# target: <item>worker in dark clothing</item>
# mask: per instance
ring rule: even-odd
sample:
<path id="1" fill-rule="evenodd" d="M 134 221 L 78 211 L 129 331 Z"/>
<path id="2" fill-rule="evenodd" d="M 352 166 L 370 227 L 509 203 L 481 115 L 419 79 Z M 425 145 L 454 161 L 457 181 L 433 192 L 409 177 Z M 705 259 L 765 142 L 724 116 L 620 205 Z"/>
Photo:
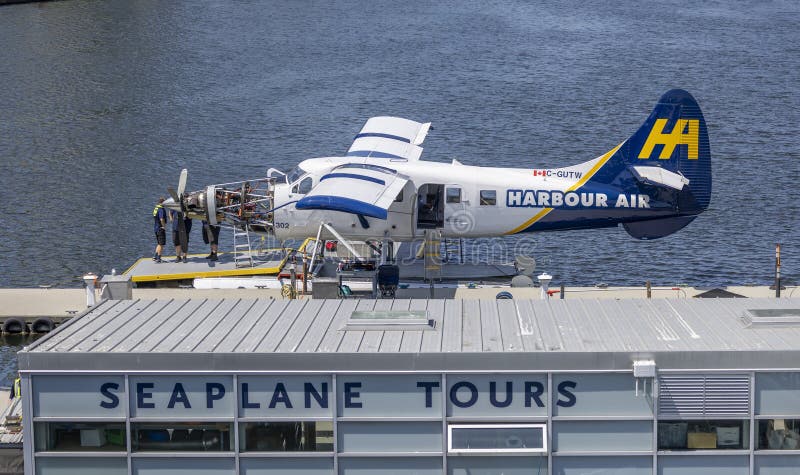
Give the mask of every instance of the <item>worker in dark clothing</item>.
<path id="1" fill-rule="evenodd" d="M 10 390 L 10 399 L 21 397 L 21 378 L 17 377 L 14 381 L 12 386 Z"/>
<path id="2" fill-rule="evenodd" d="M 153 258 L 154 261 L 160 264 L 163 247 L 166 242 L 166 226 L 167 214 L 162 204 L 166 198 L 160 196 L 158 203 L 153 210 L 154 226 L 154 230 L 157 244 Z"/>
<path id="3" fill-rule="evenodd" d="M 176 251 L 176 258 L 175 262 L 187 262 L 188 242 L 193 220 L 185 216 L 181 221 L 179 212 L 170 209 L 170 221 L 172 221 L 172 231 L 173 241 Z M 180 226 L 184 226 L 186 233 L 186 244 L 187 249 L 183 249 L 180 240 Z"/>
<path id="4" fill-rule="evenodd" d="M 220 225 L 210 225 L 206 220 L 202 221 L 203 225 L 203 239 L 206 244 L 210 244 L 211 253 L 205 258 L 213 261 L 217 261 L 218 239 L 220 231 Z"/>

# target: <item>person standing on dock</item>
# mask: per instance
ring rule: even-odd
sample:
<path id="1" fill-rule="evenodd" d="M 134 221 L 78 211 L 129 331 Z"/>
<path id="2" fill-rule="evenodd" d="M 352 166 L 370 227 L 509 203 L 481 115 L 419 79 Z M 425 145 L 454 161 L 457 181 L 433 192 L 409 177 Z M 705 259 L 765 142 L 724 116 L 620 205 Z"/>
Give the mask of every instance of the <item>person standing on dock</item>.
<path id="1" fill-rule="evenodd" d="M 187 262 L 188 242 L 193 220 L 187 217 L 181 219 L 181 213 L 171 209 L 169 215 L 172 222 L 172 232 L 173 242 L 176 252 L 176 258 L 175 262 Z M 180 226 L 184 226 L 186 237 L 186 249 L 182 248 L 180 236 Z"/>
<path id="2" fill-rule="evenodd" d="M 153 261 L 160 263 L 163 247 L 166 242 L 166 224 L 167 216 L 166 211 L 162 205 L 165 199 L 164 197 L 160 197 L 158 203 L 153 210 L 154 226 L 154 230 L 157 244 L 155 250 Z"/>
<path id="3" fill-rule="evenodd" d="M 9 396 L 12 400 L 15 398 L 21 397 L 21 379 L 22 378 L 18 377 L 14 380 L 12 387 L 11 387 Z"/>
<path id="4" fill-rule="evenodd" d="M 203 239 L 206 244 L 210 244 L 210 254 L 205 258 L 213 261 L 217 261 L 218 239 L 220 231 L 220 225 L 212 225 L 204 220 L 202 221 L 203 227 Z"/>

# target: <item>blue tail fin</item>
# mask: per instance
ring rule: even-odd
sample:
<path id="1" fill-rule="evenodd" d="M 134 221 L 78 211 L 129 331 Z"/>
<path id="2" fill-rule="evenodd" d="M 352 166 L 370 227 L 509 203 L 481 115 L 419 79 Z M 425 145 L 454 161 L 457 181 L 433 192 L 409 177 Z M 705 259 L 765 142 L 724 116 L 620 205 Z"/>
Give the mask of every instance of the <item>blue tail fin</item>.
<path id="1" fill-rule="evenodd" d="M 588 182 L 587 186 L 610 187 L 623 193 L 649 195 L 651 207 L 647 210 L 636 210 L 622 216 L 620 221 L 632 236 L 641 239 L 651 239 L 666 236 L 685 226 L 709 207 L 712 186 L 709 138 L 704 117 L 696 101 L 687 91 L 674 89 L 662 95 L 648 118 L 632 136 L 604 157 L 603 164 Z"/>
<path id="2" fill-rule="evenodd" d="M 699 105 L 689 92 L 678 89 L 673 89 L 664 94 L 659 100 L 650 115 L 637 132 L 633 134 L 618 152 L 621 158 L 628 166 L 647 167 L 658 167 L 683 176 L 688 180 L 688 187 L 695 203 L 694 213 L 700 213 L 709 206 L 712 185 L 711 172 L 710 147 L 706 124 Z"/>

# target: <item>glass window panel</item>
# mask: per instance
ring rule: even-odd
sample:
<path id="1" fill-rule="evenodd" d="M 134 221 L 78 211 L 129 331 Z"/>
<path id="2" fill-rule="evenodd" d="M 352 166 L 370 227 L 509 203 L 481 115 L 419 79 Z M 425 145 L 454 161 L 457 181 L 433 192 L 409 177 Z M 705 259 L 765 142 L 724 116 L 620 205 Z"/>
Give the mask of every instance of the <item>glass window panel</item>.
<path id="1" fill-rule="evenodd" d="M 35 422 L 35 451 L 127 451 L 126 432 L 125 424 L 120 422 L 98 423 L 76 422 Z"/>
<path id="2" fill-rule="evenodd" d="M 756 373 L 755 412 L 760 415 L 778 415 L 782 416 L 793 415 L 800 416 L 800 372 L 785 372 L 783 373 Z"/>
<path id="3" fill-rule="evenodd" d="M 516 456 L 512 457 L 492 456 L 449 456 L 447 461 L 448 467 L 448 475 L 547 475 L 548 471 L 547 456 L 524 457 Z"/>
<path id="4" fill-rule="evenodd" d="M 340 475 L 441 475 L 442 471 L 442 457 L 406 457 L 402 458 L 398 457 L 393 458 L 389 457 L 349 458 L 339 458 Z"/>
<path id="5" fill-rule="evenodd" d="M 199 451 L 222 452 L 231 450 L 231 438 L 232 424 L 225 422 L 213 422 L 209 423 L 197 422 L 166 422 L 160 423 L 155 422 L 151 423 L 132 423 L 131 427 L 132 437 L 132 451 Z"/>
<path id="6" fill-rule="evenodd" d="M 797 475 L 800 464 L 800 455 L 771 455 L 769 456 L 756 456 L 755 461 L 755 475 Z"/>
<path id="7" fill-rule="evenodd" d="M 767 450 L 796 450 L 800 449 L 800 419 L 763 419 L 757 421 L 758 426 L 757 441 L 757 445 L 758 449 Z"/>
<path id="8" fill-rule="evenodd" d="M 487 205 L 492 206 L 496 205 L 496 190 L 480 190 L 480 205 Z"/>
<path id="9" fill-rule="evenodd" d="M 461 188 L 446 188 L 446 203 L 461 203 Z"/>
<path id="10" fill-rule="evenodd" d="M 617 451 L 634 450 L 651 451 L 653 446 L 652 439 L 653 421 L 558 421 L 553 423 L 553 451 Z"/>
<path id="11" fill-rule="evenodd" d="M 547 383 L 546 376 L 534 374 L 526 375 L 454 374 L 448 375 L 447 408 L 447 415 L 459 417 L 491 416 L 500 418 L 514 416 L 547 416 L 546 406 L 548 398 L 546 393 Z"/>
<path id="12" fill-rule="evenodd" d="M 35 463 L 36 467 L 35 471 L 36 475 L 73 475 L 77 474 L 86 475 L 127 475 L 127 458 L 97 457 L 93 458 L 83 457 L 37 457 Z"/>
<path id="13" fill-rule="evenodd" d="M 553 473 L 558 475 L 652 475 L 652 457 L 647 456 L 629 457 L 600 457 L 591 456 L 587 457 L 553 457 Z"/>
<path id="14" fill-rule="evenodd" d="M 528 452 L 539 451 L 546 452 L 545 437 L 545 424 L 510 424 L 506 425 L 480 424 L 454 424 L 449 426 L 450 435 L 449 450 L 453 452 Z"/>
<path id="15" fill-rule="evenodd" d="M 306 177 L 308 178 L 303 179 L 300 183 L 294 186 L 292 191 L 293 193 L 306 194 L 312 190 L 313 186 L 313 179 L 310 177 Z"/>
<path id="16" fill-rule="evenodd" d="M 296 166 L 296 167 L 289 171 L 287 175 L 286 174 L 287 182 L 289 183 L 293 183 L 306 173 L 306 171 L 305 171 L 298 166 Z"/>
<path id="17" fill-rule="evenodd" d="M 749 448 L 749 421 L 743 420 L 693 420 L 689 421 L 658 421 L 658 450 L 737 450 Z"/>
<path id="18" fill-rule="evenodd" d="M 67 417 L 71 418 L 90 417 L 125 417 L 124 402 L 125 395 L 124 378 L 120 376 L 101 376 L 80 375 L 76 376 L 33 376 L 33 404 L 34 416 L 41 417 Z"/>
<path id="19" fill-rule="evenodd" d="M 256 422 L 240 423 L 240 451 L 317 451 L 328 452 L 333 451 L 333 421 L 304 421 L 302 422 Z"/>
<path id="20" fill-rule="evenodd" d="M 153 458 L 144 458 L 138 457 L 133 460 L 133 475 L 231 475 L 235 474 L 235 462 L 233 458 L 187 458 L 183 457 L 177 458 L 167 458 L 163 457 Z"/>
<path id="21" fill-rule="evenodd" d="M 441 417 L 441 380 L 440 376 L 422 375 L 342 375 L 337 378 L 338 394 L 337 399 L 339 416 L 373 417 Z"/>
<path id="22" fill-rule="evenodd" d="M 705 455 L 703 456 L 662 456 L 658 458 L 658 475 L 684 475 L 691 474 L 714 475 L 749 475 L 749 456 L 729 456 Z"/>
<path id="23" fill-rule="evenodd" d="M 242 475 L 333 475 L 333 458 L 258 458 L 244 457 L 240 459 L 240 471 Z"/>
<path id="24" fill-rule="evenodd" d="M 644 397 L 641 391 L 637 397 L 635 390 L 635 380 L 632 374 L 620 373 L 607 374 L 575 374 L 553 375 L 553 394 L 552 398 L 553 414 L 557 416 L 636 416 L 653 417 L 652 398 Z"/>
<path id="25" fill-rule="evenodd" d="M 442 452 L 442 423 L 436 422 L 340 422 L 338 427 L 339 447 L 339 452 Z"/>

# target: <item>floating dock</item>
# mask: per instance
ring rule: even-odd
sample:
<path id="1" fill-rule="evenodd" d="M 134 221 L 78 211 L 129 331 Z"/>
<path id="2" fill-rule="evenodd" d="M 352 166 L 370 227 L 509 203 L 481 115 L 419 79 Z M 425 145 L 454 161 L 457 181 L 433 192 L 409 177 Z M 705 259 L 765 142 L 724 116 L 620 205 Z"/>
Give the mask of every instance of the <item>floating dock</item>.
<path id="1" fill-rule="evenodd" d="M 246 250 L 234 252 L 219 253 L 217 262 L 205 258 L 207 254 L 190 254 L 186 262 L 176 262 L 176 256 L 162 256 L 162 262 L 157 263 L 150 258 L 140 258 L 122 274 L 131 277 L 132 282 L 141 287 L 177 286 L 195 279 L 227 277 L 270 276 L 289 277 L 289 266 L 294 265 L 297 276 L 301 275 L 303 258 L 311 260 L 315 238 L 308 238 L 295 248 L 270 248 L 263 250 Z M 433 266 L 424 259 L 415 257 L 419 248 L 401 242 L 395 256 L 399 264 L 401 280 L 421 281 L 432 278 L 437 281 L 476 281 L 494 279 L 509 279 L 518 273 L 513 264 L 473 263 L 447 260 L 447 253 L 441 255 L 440 261 Z M 339 261 L 355 259 L 343 245 L 336 251 L 325 251 L 325 269 L 318 268 L 319 260 L 314 270 L 320 270 L 323 275 L 331 276 Z M 358 247 L 365 256 L 372 252 L 367 245 L 351 243 L 351 247 Z"/>
<path id="2" fill-rule="evenodd" d="M 271 276 L 288 275 L 286 268 L 288 258 L 275 251 L 273 257 L 265 260 L 261 257 L 251 266 L 239 266 L 231 253 L 220 253 L 218 262 L 205 259 L 205 255 L 188 255 L 188 262 L 175 262 L 175 256 L 163 257 L 161 263 L 156 263 L 150 258 L 140 258 L 122 274 L 130 276 L 133 282 L 140 286 L 158 286 L 200 278 L 261 276 Z M 439 279 L 452 281 L 459 280 L 464 281 L 488 279 L 509 279 L 517 273 L 513 265 L 501 264 L 455 264 L 442 266 L 437 275 Z M 400 265 L 400 278 L 404 280 L 423 280 L 425 276 L 424 262 L 418 261 Z M 298 276 L 301 272 L 301 264 L 296 264 Z"/>
<path id="3" fill-rule="evenodd" d="M 19 317 L 29 321 L 43 316 L 52 318 L 58 323 L 87 311 L 86 289 L 21 289 L 0 289 L 0 322 L 9 317 Z M 198 289 L 188 288 L 133 288 L 132 298 L 136 300 L 239 298 L 247 299 L 260 298 L 282 299 L 280 290 L 260 288 L 244 289 Z M 434 290 L 436 298 L 470 299 L 494 299 L 500 291 L 510 292 L 515 299 L 540 299 L 540 288 L 511 288 L 506 285 L 486 284 L 476 288 L 469 288 L 467 283 L 454 283 L 449 285 L 435 285 Z M 643 286 L 612 286 L 600 288 L 596 287 L 566 286 L 564 296 L 567 300 L 582 299 L 618 300 L 647 298 L 647 289 Z M 684 286 L 677 287 L 660 286 L 651 288 L 651 299 L 690 299 L 710 290 L 701 288 Z M 766 286 L 732 286 L 719 289 L 746 298 L 765 298 L 774 297 L 775 291 Z M 397 291 L 397 298 L 429 298 L 429 288 L 401 289 Z M 800 297 L 800 286 L 787 286 L 782 292 L 782 298 Z M 311 299 L 310 295 L 300 295 L 298 299 Z M 556 293 L 550 298 L 560 299 L 560 293 Z"/>
<path id="4" fill-rule="evenodd" d="M 219 253 L 217 262 L 205 258 L 206 254 L 194 254 L 188 255 L 187 262 L 175 262 L 176 256 L 166 256 L 162 258 L 162 262 L 158 263 L 149 258 L 138 259 L 123 275 L 129 275 L 134 283 L 141 285 L 191 280 L 197 278 L 255 276 L 278 275 L 286 262 L 288 255 L 276 249 L 273 253 L 253 255 L 254 260 L 253 265 L 241 266 L 235 258 L 233 253 Z"/>

